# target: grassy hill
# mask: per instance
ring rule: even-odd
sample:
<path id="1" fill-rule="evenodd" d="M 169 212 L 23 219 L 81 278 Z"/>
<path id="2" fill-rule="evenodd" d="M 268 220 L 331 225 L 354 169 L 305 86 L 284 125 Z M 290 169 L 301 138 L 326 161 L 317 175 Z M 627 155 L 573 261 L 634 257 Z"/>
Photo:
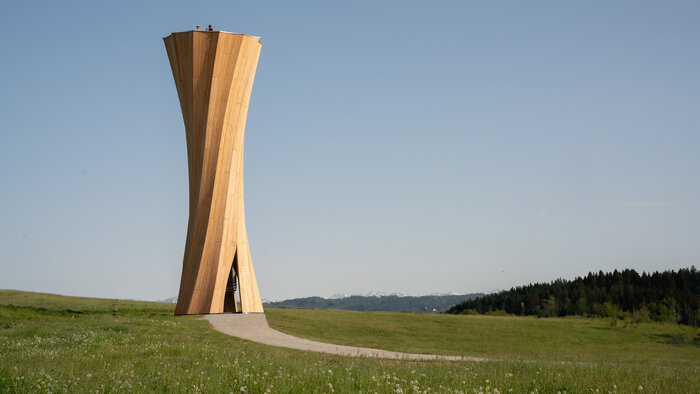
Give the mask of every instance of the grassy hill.
<path id="1" fill-rule="evenodd" d="M 61 311 L 79 313 L 138 313 L 142 312 L 165 313 L 173 314 L 175 305 L 176 304 L 161 302 L 134 301 L 115 299 L 109 299 L 67 296 L 45 293 L 32 292 L 13 290 L 0 290 L 0 305 L 11 305 L 19 307 L 28 307 L 53 311 Z"/>
<path id="2" fill-rule="evenodd" d="M 700 387 L 700 347 L 696 339 L 700 333 L 697 328 L 663 323 L 645 323 L 635 326 L 612 326 L 602 319 L 507 317 L 306 310 L 267 309 L 270 325 L 289 333 L 330 342 L 415 352 L 487 356 L 491 362 L 406 361 L 343 357 L 276 348 L 234 338 L 211 330 L 207 322 L 195 316 L 172 317 L 172 304 L 81 298 L 0 290 L 0 392 L 126 392 L 141 391 L 194 392 L 314 392 L 496 392 L 589 392 L 697 392 Z"/>

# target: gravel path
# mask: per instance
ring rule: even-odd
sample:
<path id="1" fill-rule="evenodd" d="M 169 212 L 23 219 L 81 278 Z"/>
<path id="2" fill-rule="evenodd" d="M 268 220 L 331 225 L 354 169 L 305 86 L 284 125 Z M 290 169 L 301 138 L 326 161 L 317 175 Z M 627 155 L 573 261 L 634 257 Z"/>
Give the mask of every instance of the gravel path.
<path id="1" fill-rule="evenodd" d="M 226 334 L 244 339 L 269 345 L 308 351 L 327 353 L 348 356 L 357 356 L 396 359 L 441 360 L 472 361 L 486 361 L 486 359 L 477 357 L 470 357 L 406 353 L 359 347 L 330 344 L 295 337 L 270 328 L 264 314 L 260 313 L 242 314 L 225 313 L 206 315 L 203 318 L 209 321 L 213 329 Z"/>

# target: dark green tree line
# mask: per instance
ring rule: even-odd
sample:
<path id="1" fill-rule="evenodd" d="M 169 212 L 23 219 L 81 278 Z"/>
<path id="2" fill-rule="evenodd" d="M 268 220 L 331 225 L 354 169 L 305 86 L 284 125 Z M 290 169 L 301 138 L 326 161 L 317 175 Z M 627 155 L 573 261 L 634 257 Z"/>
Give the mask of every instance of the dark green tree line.
<path id="1" fill-rule="evenodd" d="M 634 269 L 617 270 L 607 273 L 601 271 L 571 280 L 558 279 L 550 283 L 535 283 L 465 301 L 449 308 L 446 313 L 484 313 L 500 311 L 516 315 L 535 315 L 541 317 L 549 317 L 573 315 L 623 318 L 627 316 L 638 321 L 648 319 L 659 321 L 666 321 L 700 327 L 700 274 L 693 265 L 690 269 L 639 274 Z"/>

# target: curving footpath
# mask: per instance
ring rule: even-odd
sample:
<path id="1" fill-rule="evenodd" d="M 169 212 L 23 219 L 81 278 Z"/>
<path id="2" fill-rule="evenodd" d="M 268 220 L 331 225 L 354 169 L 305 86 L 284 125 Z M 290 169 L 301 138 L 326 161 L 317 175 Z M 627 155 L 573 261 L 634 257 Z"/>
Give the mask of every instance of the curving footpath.
<path id="1" fill-rule="evenodd" d="M 347 356 L 374 357 L 392 359 L 433 360 L 471 361 L 488 361 L 484 358 L 455 356 L 405 353 L 369 348 L 339 345 L 324 343 L 300 338 L 280 332 L 269 327 L 265 315 L 261 313 L 251 314 L 243 314 L 226 313 L 205 315 L 204 319 L 208 320 L 214 330 L 236 337 L 268 345 L 307 351 L 326 353 Z"/>

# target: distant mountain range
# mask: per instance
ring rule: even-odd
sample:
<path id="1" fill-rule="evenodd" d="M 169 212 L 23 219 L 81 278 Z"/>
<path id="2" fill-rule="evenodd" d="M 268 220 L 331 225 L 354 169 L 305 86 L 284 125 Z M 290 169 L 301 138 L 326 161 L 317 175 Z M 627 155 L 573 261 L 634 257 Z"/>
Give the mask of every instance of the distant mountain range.
<path id="1" fill-rule="evenodd" d="M 332 295 L 327 299 L 338 299 L 347 298 L 353 296 L 376 297 L 389 296 L 391 295 L 400 297 L 407 296 L 403 293 L 390 293 L 374 290 L 373 290 L 365 294 L 336 294 Z"/>
<path id="2" fill-rule="evenodd" d="M 396 292 L 386 292 L 373 290 L 369 292 L 364 294 L 334 294 L 326 298 L 331 299 L 337 299 L 348 298 L 353 296 L 370 297 L 398 296 L 399 297 L 421 297 L 419 296 L 413 296 L 408 294 Z M 451 295 L 459 296 L 463 294 L 453 292 L 451 293 L 431 293 L 425 296 L 453 296 Z M 263 300 L 263 302 L 272 302 L 274 301 L 268 300 Z"/>
<path id="3" fill-rule="evenodd" d="M 485 295 L 482 293 L 460 294 L 434 294 L 422 296 L 406 296 L 399 293 L 386 293 L 373 291 L 364 295 L 352 295 L 336 294 L 329 298 L 315 297 L 308 297 L 272 302 L 263 302 L 264 307 L 301 309 L 302 308 L 335 309 L 361 311 L 382 311 L 403 312 L 440 313 L 453 305 Z"/>

